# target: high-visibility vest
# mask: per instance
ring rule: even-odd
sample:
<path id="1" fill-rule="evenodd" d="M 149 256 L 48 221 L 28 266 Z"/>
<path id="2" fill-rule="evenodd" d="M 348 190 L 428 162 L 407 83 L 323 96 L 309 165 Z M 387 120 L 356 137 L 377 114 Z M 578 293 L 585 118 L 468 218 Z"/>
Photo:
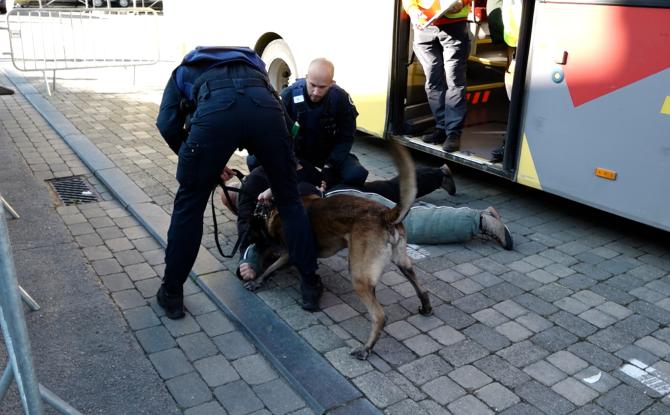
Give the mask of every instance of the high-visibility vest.
<path id="1" fill-rule="evenodd" d="M 503 0 L 502 9 L 502 17 L 504 29 L 504 40 L 507 45 L 511 47 L 517 47 L 522 10 L 522 0 Z"/>
<path id="2" fill-rule="evenodd" d="M 442 10 L 453 2 L 453 0 L 403 0 L 403 9 L 409 14 L 412 9 L 417 8 L 429 19 L 430 19 L 441 10 Z M 470 10 L 469 3 L 470 5 L 470 0 L 463 0 L 464 7 L 459 12 L 446 14 L 441 18 L 437 20 L 434 24 L 437 25 L 463 20 L 467 18 Z"/>

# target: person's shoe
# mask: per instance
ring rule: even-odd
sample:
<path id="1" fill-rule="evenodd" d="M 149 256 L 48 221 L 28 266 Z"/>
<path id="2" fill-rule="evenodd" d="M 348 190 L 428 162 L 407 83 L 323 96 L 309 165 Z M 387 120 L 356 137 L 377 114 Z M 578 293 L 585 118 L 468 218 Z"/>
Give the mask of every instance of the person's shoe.
<path id="1" fill-rule="evenodd" d="M 491 151 L 491 157 L 490 162 L 494 163 L 498 163 L 503 161 L 504 153 L 504 145 Z"/>
<path id="2" fill-rule="evenodd" d="M 314 312 L 319 311 L 319 301 L 321 296 L 323 292 L 323 285 L 317 275 L 317 283 L 311 286 L 307 286 L 303 283 L 301 288 L 302 294 L 302 308 L 307 311 Z"/>
<path id="3" fill-rule="evenodd" d="M 511 234 L 507 226 L 503 223 L 499 214 L 493 207 L 489 207 L 481 212 L 480 221 L 480 229 L 482 233 L 495 239 L 504 249 L 509 250 L 513 249 L 513 242 Z"/>
<path id="4" fill-rule="evenodd" d="M 443 150 L 447 152 L 454 152 L 459 150 L 460 148 L 460 136 L 452 135 L 447 137 L 445 143 L 444 141 Z"/>
<path id="5" fill-rule="evenodd" d="M 441 144 L 447 139 L 446 134 L 444 130 L 436 128 L 431 134 L 424 135 L 421 139 L 422 139 L 422 141 L 428 144 Z"/>
<path id="6" fill-rule="evenodd" d="M 451 172 L 447 164 L 442 165 L 440 168 L 444 175 L 442 180 L 441 187 L 448 192 L 449 195 L 454 195 L 456 192 L 456 186 Z"/>
<path id="7" fill-rule="evenodd" d="M 168 293 L 162 284 L 156 295 L 157 303 L 163 308 L 165 312 L 167 317 L 173 320 L 183 318 L 185 315 L 183 303 L 183 296 L 179 295 L 173 295 Z"/>

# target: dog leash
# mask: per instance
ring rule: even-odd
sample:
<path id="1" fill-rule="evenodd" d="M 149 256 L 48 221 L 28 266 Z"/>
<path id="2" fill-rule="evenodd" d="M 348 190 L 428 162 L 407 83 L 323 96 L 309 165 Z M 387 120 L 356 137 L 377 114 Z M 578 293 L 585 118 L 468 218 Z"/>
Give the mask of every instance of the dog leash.
<path id="1" fill-rule="evenodd" d="M 223 251 L 220 244 L 219 238 L 218 225 L 214 205 L 214 196 L 216 192 L 216 187 L 212 190 L 211 197 L 211 208 L 214 228 L 215 242 L 218 250 L 221 255 L 226 258 L 233 258 L 246 234 L 238 236 L 237 240 L 230 254 L 226 255 Z M 225 185 L 224 181 L 220 181 L 217 187 L 221 187 L 231 209 L 236 216 L 238 213 L 237 208 L 233 202 L 229 194 L 229 191 L 233 191 L 239 193 L 241 189 Z M 242 182 L 245 176 L 238 169 L 232 169 L 236 177 Z"/>

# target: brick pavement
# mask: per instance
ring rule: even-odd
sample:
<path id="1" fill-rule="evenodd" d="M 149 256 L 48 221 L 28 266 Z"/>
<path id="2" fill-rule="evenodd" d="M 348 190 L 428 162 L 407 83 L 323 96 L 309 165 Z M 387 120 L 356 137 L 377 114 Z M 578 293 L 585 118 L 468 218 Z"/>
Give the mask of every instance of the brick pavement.
<path id="1" fill-rule="evenodd" d="M 491 242 L 476 238 L 464 244 L 422 247 L 415 251 L 417 274 L 430 293 L 435 310 L 432 317 L 417 316 L 418 301 L 395 269 L 388 268 L 376 290 L 388 315 L 384 333 L 367 363 L 353 360 L 347 352 L 366 339 L 370 322 L 350 285 L 343 255 L 320 261 L 320 273 L 328 290 L 322 301 L 323 312 L 308 314 L 299 309 L 297 280 L 294 272 L 281 272 L 257 295 L 375 405 L 387 414 L 465 414 L 670 413 L 670 327 L 670 253 L 667 234 L 465 169 L 457 170 L 458 195 L 449 198 L 442 190 L 424 198 L 429 202 L 479 208 L 495 205 L 514 233 L 515 251 L 504 251 Z M 177 323 L 163 318 L 152 297 L 162 273 L 162 249 L 93 177 L 88 177 L 105 200 L 99 203 L 57 209 L 63 219 L 174 398 L 185 413 L 249 413 L 310 413 L 305 403 L 248 340 L 194 284 L 188 284 L 188 318 Z M 155 100 L 167 71 L 161 71 L 158 83 L 144 86 L 140 96 L 124 85 L 119 92 L 103 81 L 60 81 L 58 94 L 48 100 L 169 214 L 176 183 L 173 177 L 176 160 L 153 127 L 157 108 Z M 19 94 L 0 101 L 12 117 L 1 119 L 34 174 L 41 179 L 87 173 L 87 169 Z M 394 172 L 378 143 L 361 139 L 354 148 L 375 177 L 388 177 Z M 229 214 L 219 211 L 228 244 L 234 242 L 234 224 Z M 216 257 L 209 213 L 203 243 Z M 434 164 L 438 161 L 417 155 L 419 162 Z M 243 159 L 236 155 L 232 163 L 242 167 Z M 44 88 L 34 79 L 32 83 L 40 92 Z"/>

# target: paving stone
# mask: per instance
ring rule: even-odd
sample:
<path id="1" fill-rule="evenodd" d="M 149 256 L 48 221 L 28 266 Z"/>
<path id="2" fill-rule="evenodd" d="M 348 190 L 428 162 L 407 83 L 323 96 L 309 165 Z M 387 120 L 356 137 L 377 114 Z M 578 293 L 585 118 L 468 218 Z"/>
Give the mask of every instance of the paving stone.
<path id="1" fill-rule="evenodd" d="M 217 354 L 218 350 L 216 346 L 204 332 L 198 332 L 193 334 L 188 335 L 178 338 L 177 342 L 188 358 L 189 360 L 193 361 Z"/>
<path id="2" fill-rule="evenodd" d="M 664 325 L 670 324 L 670 312 L 661 308 L 657 306 L 644 301 L 635 301 L 628 306 L 630 310 L 634 312 L 657 322 Z"/>
<path id="3" fill-rule="evenodd" d="M 637 298 L 620 289 L 606 283 L 602 283 L 593 286 L 589 289 L 594 292 L 604 297 L 610 301 L 621 305 L 625 305 L 636 300 Z"/>
<path id="4" fill-rule="evenodd" d="M 509 321 L 509 319 L 501 313 L 492 308 L 487 308 L 474 313 L 472 316 L 482 323 L 489 327 L 494 328 Z"/>
<path id="5" fill-rule="evenodd" d="M 415 327 L 405 321 L 400 321 L 389 324 L 384 327 L 384 331 L 385 331 L 393 337 L 401 341 L 416 335 L 420 333 Z"/>
<path id="6" fill-rule="evenodd" d="M 156 277 L 157 275 L 156 271 L 148 264 L 144 263 L 138 263 L 140 264 L 131 265 L 124 267 L 124 270 L 133 281 L 138 281 L 150 278 Z"/>
<path id="7" fill-rule="evenodd" d="M 160 321 L 150 307 L 146 306 L 139 307 L 124 311 L 124 316 L 132 330 L 139 330 L 154 326 L 160 325 Z"/>
<path id="8" fill-rule="evenodd" d="M 587 338 L 588 341 L 601 348 L 609 352 L 614 352 L 634 342 L 635 338 L 629 334 L 621 330 L 619 330 L 614 327 L 609 327 Z"/>
<path id="9" fill-rule="evenodd" d="M 553 352 L 563 349 L 573 344 L 579 340 L 578 338 L 566 330 L 557 326 L 555 326 L 531 337 L 530 341 L 548 351 Z"/>
<path id="10" fill-rule="evenodd" d="M 670 353 L 670 346 L 666 343 L 649 336 L 646 336 L 635 342 L 635 345 L 652 353 L 657 356 L 661 358 L 666 358 Z"/>
<path id="11" fill-rule="evenodd" d="M 525 327 L 536 333 L 543 331 L 549 328 L 553 325 L 550 321 L 534 313 L 529 313 L 524 315 L 517 317 L 515 321 L 519 323 Z"/>
<path id="12" fill-rule="evenodd" d="M 575 355 L 595 366 L 600 368 L 605 371 L 611 371 L 616 369 L 621 366 L 621 360 L 609 353 L 588 342 L 579 342 L 569 347 L 568 350 Z"/>
<path id="13" fill-rule="evenodd" d="M 254 387 L 253 390 L 264 403 L 269 410 L 271 414 L 282 415 L 306 406 L 304 402 L 288 385 L 283 379 L 276 379 L 274 380 Z"/>
<path id="14" fill-rule="evenodd" d="M 232 323 L 225 317 L 221 311 L 216 311 L 205 314 L 195 316 L 197 322 L 208 336 L 212 337 L 231 332 L 235 329 Z"/>
<path id="15" fill-rule="evenodd" d="M 589 367 L 579 372 L 574 377 L 589 387 L 603 394 L 620 384 L 621 382 L 607 373 L 594 366 L 589 366 Z"/>
<path id="16" fill-rule="evenodd" d="M 104 244 L 113 252 L 117 252 L 126 251 L 134 248 L 134 246 L 128 239 L 124 237 L 118 238 L 105 238 Z"/>
<path id="17" fill-rule="evenodd" d="M 349 378 L 353 378 L 373 370 L 372 366 L 369 362 L 360 360 L 353 358 L 350 354 L 351 349 L 348 347 L 343 347 L 326 353 L 325 356 L 328 360 L 340 373 Z"/>
<path id="18" fill-rule="evenodd" d="M 559 351 L 547 357 L 547 360 L 554 366 L 566 373 L 572 375 L 588 367 L 588 363 L 571 353 L 567 351 Z"/>
<path id="19" fill-rule="evenodd" d="M 227 359 L 232 360 L 238 359 L 242 357 L 250 355 L 256 352 L 255 347 L 247 340 L 245 336 L 238 331 L 234 331 L 216 337 L 212 339 L 219 349 Z"/>
<path id="20" fill-rule="evenodd" d="M 487 350 L 471 340 L 464 340 L 464 341 L 448 346 L 444 347 L 439 353 L 445 360 L 455 367 L 459 367 L 466 364 L 471 363 L 484 357 L 488 354 Z"/>
<path id="21" fill-rule="evenodd" d="M 535 345 L 529 341 L 523 341 L 523 342 L 512 344 L 511 346 L 497 352 L 496 354 L 506 360 L 514 366 L 521 368 L 541 359 L 548 355 L 547 351 Z"/>
<path id="22" fill-rule="evenodd" d="M 460 291 L 466 295 L 471 294 L 478 292 L 484 288 L 483 286 L 469 278 L 450 283 L 452 286 Z"/>
<path id="23" fill-rule="evenodd" d="M 158 372 L 163 379 L 169 379 L 193 371 L 194 369 L 181 350 L 175 348 L 157 352 L 149 355 L 149 358 Z"/>
<path id="24" fill-rule="evenodd" d="M 658 324 L 652 320 L 640 315 L 632 315 L 614 325 L 615 328 L 624 331 L 637 338 L 639 338 L 650 334 L 659 328 Z"/>
<path id="25" fill-rule="evenodd" d="M 435 401 L 442 405 L 446 405 L 462 396 L 466 394 L 466 391 L 455 383 L 445 376 L 441 376 L 423 385 L 422 390 L 430 396 Z"/>
<path id="26" fill-rule="evenodd" d="M 357 315 L 358 315 L 358 312 L 352 308 L 347 304 L 340 304 L 327 308 L 323 310 L 328 316 L 336 322 L 340 322 L 348 319 Z"/>
<path id="27" fill-rule="evenodd" d="M 596 400 L 597 403 L 604 408 L 616 414 L 637 414 L 654 402 L 641 392 L 627 385 L 620 385 L 618 386 Z"/>
<path id="28" fill-rule="evenodd" d="M 534 407 L 528 404 L 524 403 L 519 403 L 509 408 L 501 413 L 501 415 L 544 415 L 545 413 Z"/>
<path id="29" fill-rule="evenodd" d="M 446 374 L 453 370 L 453 367 L 436 355 L 429 355 L 406 364 L 399 367 L 398 370 L 411 381 L 417 385 L 421 385 L 429 381 Z"/>
<path id="30" fill-rule="evenodd" d="M 420 356 L 424 356 L 432 353 L 440 349 L 441 345 L 426 335 L 421 334 L 402 341 L 406 346 Z"/>
<path id="31" fill-rule="evenodd" d="M 186 408 L 193 407 L 204 403 L 212 399 L 212 394 L 210 390 L 197 373 L 191 373 L 186 374 L 171 379 L 166 382 L 166 386 L 179 406 Z"/>
<path id="32" fill-rule="evenodd" d="M 251 385 L 258 385 L 272 380 L 278 377 L 277 374 L 269 363 L 259 354 L 255 354 L 249 356 L 243 357 L 233 362 L 233 366 L 245 382 Z"/>
<path id="33" fill-rule="evenodd" d="M 125 273 L 118 273 L 100 277 L 101 281 L 102 281 L 109 291 L 114 292 L 126 290 L 134 288 L 133 283 L 127 276 Z"/>
<path id="34" fill-rule="evenodd" d="M 244 381 L 237 381 L 219 387 L 214 390 L 214 394 L 219 401 L 230 415 L 243 415 L 263 408 L 264 404 Z"/>
<path id="35" fill-rule="evenodd" d="M 606 302 L 596 308 L 601 311 L 616 318 L 616 319 L 621 320 L 627 317 L 633 313 L 632 311 L 627 308 L 620 305 L 614 302 Z"/>
<path id="36" fill-rule="evenodd" d="M 300 333 L 306 341 L 310 343 L 314 348 L 320 352 L 326 352 L 344 346 L 343 342 L 339 337 L 326 327 L 322 326 L 313 326 L 301 331 Z"/>
<path id="37" fill-rule="evenodd" d="M 138 291 L 134 290 L 127 290 L 123 291 L 112 293 L 112 297 L 120 309 L 125 310 L 146 305 L 146 300 L 142 297 Z"/>
<path id="38" fill-rule="evenodd" d="M 620 358 L 626 362 L 631 362 L 634 360 L 641 362 L 648 366 L 651 366 L 659 360 L 659 357 L 642 348 L 635 345 L 628 345 L 615 353 L 616 356 Z M 663 343 L 664 345 L 667 343 Z"/>
<path id="39" fill-rule="evenodd" d="M 411 350 L 401 343 L 394 339 L 389 337 L 382 337 L 375 346 L 374 351 L 376 354 L 387 362 L 393 365 L 402 365 L 415 359 L 415 355 Z"/>
<path id="40" fill-rule="evenodd" d="M 515 271 L 511 271 L 500 275 L 500 278 L 515 286 L 523 291 L 528 291 L 533 290 L 543 285 L 541 283 L 525 275 Z"/>
<path id="41" fill-rule="evenodd" d="M 498 333 L 494 330 L 482 324 L 474 324 L 463 331 L 464 334 L 491 352 L 494 352 L 510 345 L 510 341 L 504 336 Z"/>
<path id="42" fill-rule="evenodd" d="M 578 317 L 601 329 L 609 326 L 615 323 L 617 320 L 616 318 L 599 310 L 594 308 L 580 314 Z"/>
<path id="43" fill-rule="evenodd" d="M 548 302 L 554 302 L 573 294 L 573 290 L 570 289 L 556 283 L 552 283 L 540 287 L 532 291 L 532 295 L 533 294 Z"/>
<path id="44" fill-rule="evenodd" d="M 474 318 L 458 309 L 447 304 L 444 304 L 440 306 L 433 309 L 433 315 L 439 319 L 446 323 L 450 326 L 458 330 L 462 329 L 476 322 Z"/>
<path id="45" fill-rule="evenodd" d="M 429 415 L 424 408 L 414 401 L 409 399 L 406 399 L 391 406 L 384 412 L 388 415 Z"/>
<path id="46" fill-rule="evenodd" d="M 531 364 L 524 368 L 524 372 L 528 374 L 536 380 L 546 386 L 551 386 L 560 381 L 566 378 L 566 374 L 549 363 L 544 360 L 539 361 Z"/>
<path id="47" fill-rule="evenodd" d="M 500 312 L 509 318 L 514 319 L 528 313 L 528 310 L 511 300 L 507 300 L 500 303 L 494 305 L 492 308 Z"/>
<path id="48" fill-rule="evenodd" d="M 578 314 L 582 313 L 590 308 L 589 306 L 574 298 L 570 297 L 566 297 L 559 300 L 553 303 L 558 307 L 564 310 L 573 314 Z"/>
<path id="49" fill-rule="evenodd" d="M 188 409 L 184 411 L 184 415 L 226 415 L 225 410 L 215 401 L 211 401 L 201 405 Z"/>
<path id="50" fill-rule="evenodd" d="M 115 259 L 103 259 L 101 260 L 93 261 L 91 264 L 95 272 L 100 276 L 102 276 L 119 273 L 124 270 L 122 268 L 119 264 Z"/>
<path id="51" fill-rule="evenodd" d="M 514 388 L 530 380 L 529 376 L 520 370 L 511 365 L 510 363 L 499 357 L 494 355 L 491 355 L 479 360 L 474 363 L 473 365 L 500 383 L 510 388 Z"/>
<path id="52" fill-rule="evenodd" d="M 464 312 L 470 314 L 478 311 L 488 307 L 494 304 L 494 301 L 487 297 L 479 293 L 475 293 L 458 299 L 453 301 L 452 304 L 460 309 Z"/>
<path id="53" fill-rule="evenodd" d="M 534 295 L 526 293 L 516 297 L 513 300 L 517 303 L 526 308 L 542 316 L 547 316 L 552 314 L 558 311 L 558 308 Z"/>
<path id="54" fill-rule="evenodd" d="M 597 331 L 597 328 L 584 320 L 565 311 L 560 311 L 549 317 L 551 321 L 571 332 L 579 337 L 585 337 Z"/>
<path id="55" fill-rule="evenodd" d="M 175 320 L 169 319 L 165 317 L 161 319 L 163 323 L 168 330 L 174 337 L 178 337 L 193 333 L 194 333 L 200 330 L 200 327 L 195 320 L 191 315 L 187 313 L 185 317 L 181 319 Z"/>
<path id="56" fill-rule="evenodd" d="M 200 315 L 209 313 L 218 310 L 218 308 L 210 298 L 204 292 L 200 292 L 192 295 L 188 295 L 184 297 L 184 304 L 186 308 L 192 315 L 196 317 Z"/>
<path id="57" fill-rule="evenodd" d="M 566 378 L 553 386 L 552 389 L 559 394 L 573 403 L 578 406 L 582 406 L 598 397 L 600 395 L 596 391 L 579 382 L 573 378 Z"/>
<path id="58" fill-rule="evenodd" d="M 428 397 L 424 393 L 406 377 L 400 373 L 396 371 L 391 371 L 384 373 L 384 375 L 407 394 L 408 398 L 416 401 L 420 401 Z"/>
<path id="59" fill-rule="evenodd" d="M 175 347 L 176 343 L 173 338 L 164 326 L 156 326 L 135 332 L 135 334 L 140 344 L 146 353 L 149 354 Z"/>
<path id="60" fill-rule="evenodd" d="M 449 377 L 465 389 L 470 391 L 478 389 L 492 382 L 491 378 L 472 365 L 466 365 L 451 371 L 448 375 Z"/>
<path id="61" fill-rule="evenodd" d="M 485 288 L 480 293 L 498 302 L 508 300 L 517 296 L 523 293 L 521 289 L 507 282 L 502 282 L 502 283 L 492 286 Z"/>
<path id="62" fill-rule="evenodd" d="M 372 403 L 379 407 L 384 408 L 402 400 L 408 396 L 402 390 L 382 374 L 376 371 L 373 371 L 358 377 L 353 380 L 355 385 L 361 390 Z"/>
<path id="63" fill-rule="evenodd" d="M 487 406 L 475 397 L 471 395 L 467 395 L 463 397 L 448 405 L 448 409 L 453 413 L 473 414 L 474 415 L 484 415 L 493 414 L 494 412 L 490 410 Z"/>
<path id="64" fill-rule="evenodd" d="M 566 414 L 575 409 L 575 406 L 569 401 L 550 389 L 534 381 L 531 381 L 515 389 L 517 395 L 542 411 L 549 414 Z"/>
<path id="65" fill-rule="evenodd" d="M 484 402 L 495 411 L 499 412 L 504 410 L 519 402 L 519 398 L 511 391 L 501 384 L 494 382 L 483 387 L 476 392 L 476 396 Z"/>
<path id="66" fill-rule="evenodd" d="M 658 402 L 653 405 L 645 410 L 642 414 L 643 415 L 664 415 L 670 413 L 670 406 L 664 404 L 659 402 Z"/>
<path id="67" fill-rule="evenodd" d="M 216 387 L 240 379 L 239 374 L 231 365 L 222 355 L 214 355 L 194 362 L 194 366 L 207 384 L 211 387 Z"/>

